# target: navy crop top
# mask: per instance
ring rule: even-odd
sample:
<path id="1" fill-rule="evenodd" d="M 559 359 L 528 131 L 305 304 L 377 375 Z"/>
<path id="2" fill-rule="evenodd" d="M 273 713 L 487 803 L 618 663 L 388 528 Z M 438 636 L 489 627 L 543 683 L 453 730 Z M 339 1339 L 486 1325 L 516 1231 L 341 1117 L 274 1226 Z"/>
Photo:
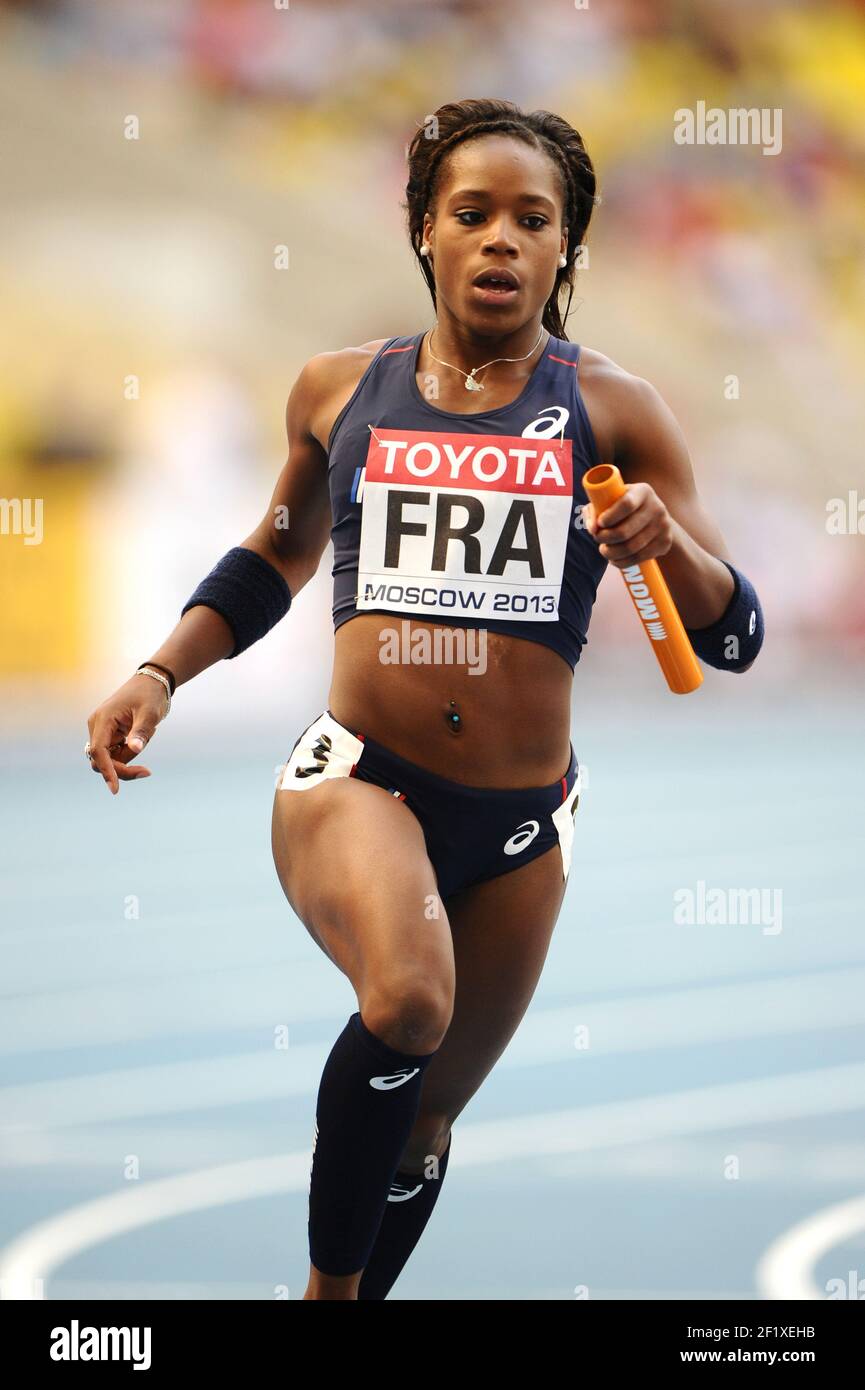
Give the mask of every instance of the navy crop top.
<path id="1" fill-rule="evenodd" d="M 443 411 L 424 398 L 414 374 L 423 334 L 391 338 L 379 349 L 335 421 L 327 444 L 334 555 L 333 628 L 362 612 L 377 611 L 440 622 L 444 626 L 483 627 L 553 647 L 574 669 L 585 641 L 598 584 L 608 563 L 580 521 L 579 509 L 588 500 L 580 482 L 587 469 L 601 462 L 578 384 L 579 345 L 551 337 L 518 399 L 500 408 L 468 414 Z"/>

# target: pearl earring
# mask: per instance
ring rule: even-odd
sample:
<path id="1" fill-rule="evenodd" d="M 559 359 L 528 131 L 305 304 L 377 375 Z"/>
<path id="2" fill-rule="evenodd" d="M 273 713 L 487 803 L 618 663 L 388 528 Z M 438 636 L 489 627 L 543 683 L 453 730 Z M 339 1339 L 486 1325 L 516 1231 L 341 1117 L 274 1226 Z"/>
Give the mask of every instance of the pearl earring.
<path id="1" fill-rule="evenodd" d="M 420 256 L 428 257 L 430 253 L 430 249 L 427 244 L 423 244 L 420 248 Z"/>
<path id="2" fill-rule="evenodd" d="M 564 268 L 567 264 L 567 260 L 565 255 L 560 254 L 558 261 L 558 268 Z"/>

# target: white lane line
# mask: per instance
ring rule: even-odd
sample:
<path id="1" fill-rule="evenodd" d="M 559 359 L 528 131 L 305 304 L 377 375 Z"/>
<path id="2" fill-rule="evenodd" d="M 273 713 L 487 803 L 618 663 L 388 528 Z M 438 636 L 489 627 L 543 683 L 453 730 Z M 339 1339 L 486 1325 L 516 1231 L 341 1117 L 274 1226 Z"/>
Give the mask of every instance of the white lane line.
<path id="1" fill-rule="evenodd" d="M 285 958 L 277 967 L 228 962 L 217 969 L 174 971 L 170 976 L 144 982 L 108 978 L 93 984 L 14 998 L 4 997 L 0 1017 L 0 1056 L 11 1057 L 65 1048 L 96 1046 L 108 1047 L 130 1042 L 151 1044 L 169 1034 L 192 1039 L 233 1029 L 260 1032 L 263 1019 L 272 1025 L 290 1021 L 295 1026 L 319 1021 L 343 1001 L 343 1022 L 356 1007 L 356 995 L 343 975 L 325 985 L 318 960 Z"/>
<path id="2" fill-rule="evenodd" d="M 207 1110 L 211 1108 L 309 1094 L 316 1085 L 333 1042 L 293 1045 L 284 1050 L 270 1049 L 138 1067 L 121 1068 L 0 1089 L 0 1136 L 14 1137 L 17 1132 L 86 1126 L 118 1120 Z"/>
<path id="3" fill-rule="evenodd" d="M 865 1025 L 865 969 L 822 972 L 604 1001 L 578 1000 L 564 1007 L 530 1010 L 496 1067 L 513 1068 L 648 1051 L 657 1048 L 683 1048 L 721 1041 Z M 119 1119 L 171 1114 L 314 1093 L 332 1040 L 325 1042 L 120 1069 L 0 1088 L 0 1112 L 7 1141 L 22 1131 L 87 1126 Z M 583 1050 L 574 1047 L 576 1027 L 583 1029 L 591 1045 Z"/>
<path id="4" fill-rule="evenodd" d="M 78 1205 L 27 1230 L 0 1253 L 0 1297 L 4 1299 L 34 1300 L 42 1296 L 42 1281 L 68 1259 L 112 1237 L 178 1215 L 216 1207 L 255 1197 L 302 1190 L 309 1182 L 310 1154 L 294 1153 L 212 1167 L 141 1185 Z"/>
<path id="5" fill-rule="evenodd" d="M 859 1196 L 814 1213 L 778 1237 L 764 1253 L 756 1267 L 755 1280 L 762 1297 L 772 1299 L 825 1300 L 826 1294 L 814 1283 L 813 1272 L 818 1261 L 834 1246 L 865 1230 L 865 1196 Z"/>
<path id="6" fill-rule="evenodd" d="M 476 1166 L 646 1141 L 667 1136 L 720 1130 L 860 1109 L 863 1104 L 865 1064 L 854 1064 L 597 1106 L 521 1116 L 460 1127 L 454 1152 L 454 1167 Z M 0 1293 L 4 1298 L 33 1299 L 44 1297 L 44 1282 L 68 1259 L 119 1234 L 177 1215 L 259 1197 L 308 1190 L 311 1153 L 304 1151 L 212 1167 L 141 1185 L 81 1204 L 24 1231 L 0 1253 Z"/>
<path id="7" fill-rule="evenodd" d="M 168 1035 L 192 1039 L 236 1029 L 258 1033 L 264 1019 L 298 1025 L 343 1020 L 356 1008 L 356 998 L 346 978 L 324 979 L 319 958 L 289 954 L 278 965 L 245 963 L 221 951 L 219 968 L 201 970 L 191 961 L 182 976 L 175 969 L 169 976 L 144 980 L 114 975 L 69 987 L 70 971 L 64 975 L 65 987 L 3 999 L 0 1015 L 0 1056 L 12 1058 L 62 1048 L 113 1047 L 121 1043 L 151 1043 Z M 797 938 L 790 974 L 779 980 L 775 975 L 749 981 L 746 987 L 812 980 L 817 995 L 822 995 L 820 979 L 844 975 L 836 968 L 824 969 L 825 939 L 808 935 L 806 939 Z M 601 975 L 611 986 L 603 998 L 585 996 L 574 1003 L 599 1007 L 614 1001 L 628 1007 L 627 987 L 622 984 L 621 946 L 608 951 L 598 928 L 596 945 Z M 633 977 L 631 998 L 646 998 L 648 985 L 662 998 L 684 1008 L 704 992 L 689 976 L 678 991 L 667 970 L 661 980 Z M 714 973 L 722 988 L 739 988 L 742 969 L 732 971 L 729 950 L 720 953 L 720 938 L 713 938 Z M 647 927 L 617 929 L 624 933 L 646 935 Z M 693 928 L 676 927 L 680 942 Z M 125 968 L 135 977 L 135 962 Z M 861 963 L 850 972 L 859 975 Z"/>

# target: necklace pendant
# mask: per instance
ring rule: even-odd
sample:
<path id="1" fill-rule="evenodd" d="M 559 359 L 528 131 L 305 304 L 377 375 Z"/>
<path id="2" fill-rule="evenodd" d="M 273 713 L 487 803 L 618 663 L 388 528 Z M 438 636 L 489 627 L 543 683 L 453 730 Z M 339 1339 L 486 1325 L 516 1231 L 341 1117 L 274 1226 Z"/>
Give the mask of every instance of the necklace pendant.
<path id="1" fill-rule="evenodd" d="M 479 391 L 484 389 L 483 384 L 474 379 L 473 374 L 465 377 L 465 389 L 469 391 Z"/>

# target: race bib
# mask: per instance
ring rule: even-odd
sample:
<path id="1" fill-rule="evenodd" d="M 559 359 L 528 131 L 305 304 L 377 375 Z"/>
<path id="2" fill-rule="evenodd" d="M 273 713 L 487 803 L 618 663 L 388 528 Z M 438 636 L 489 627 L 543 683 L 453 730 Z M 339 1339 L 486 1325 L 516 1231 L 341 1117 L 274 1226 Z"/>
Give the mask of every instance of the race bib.
<path id="1" fill-rule="evenodd" d="M 434 433 L 377 428 L 370 436 L 369 451 L 356 496 L 363 501 L 356 609 L 379 609 L 427 615 L 536 621 L 557 620 L 573 496 L 572 440 L 495 435 Z"/>

